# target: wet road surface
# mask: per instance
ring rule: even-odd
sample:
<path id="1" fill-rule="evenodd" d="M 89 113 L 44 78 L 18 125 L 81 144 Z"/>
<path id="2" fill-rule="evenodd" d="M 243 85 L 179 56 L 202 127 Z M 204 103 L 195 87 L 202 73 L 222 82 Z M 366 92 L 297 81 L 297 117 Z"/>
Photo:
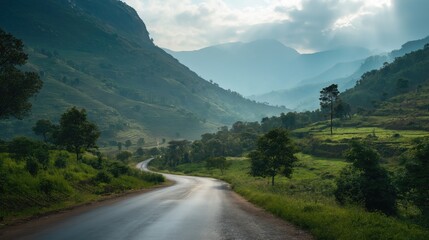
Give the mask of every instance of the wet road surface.
<path id="1" fill-rule="evenodd" d="M 183 240 L 240 239 L 313 239 L 306 233 L 289 224 L 274 217 L 262 210 L 253 206 L 229 189 L 227 184 L 216 179 L 164 174 L 167 178 L 176 182 L 174 185 L 149 192 L 106 206 L 102 206 L 42 228 L 26 236 L 19 237 L 19 239 L 56 240 L 62 239 L 73 240 L 81 239 L 96 240 L 100 239 L 155 240 Z M 137 166 L 141 169 L 145 169 L 149 161 L 144 161 Z"/>

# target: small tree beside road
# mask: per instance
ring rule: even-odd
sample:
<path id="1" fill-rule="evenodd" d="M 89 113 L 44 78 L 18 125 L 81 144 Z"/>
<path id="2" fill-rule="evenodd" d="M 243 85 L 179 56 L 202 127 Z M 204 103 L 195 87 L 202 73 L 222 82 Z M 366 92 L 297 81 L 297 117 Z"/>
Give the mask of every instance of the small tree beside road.
<path id="1" fill-rule="evenodd" d="M 85 109 L 78 110 L 75 106 L 65 112 L 61 117 L 60 121 L 60 125 L 58 130 L 55 135 L 56 143 L 60 146 L 64 146 L 67 150 L 76 154 L 76 159 L 79 160 L 82 152 L 92 148 L 96 148 L 96 142 L 100 135 L 100 131 L 96 125 L 88 121 L 86 111 Z"/>

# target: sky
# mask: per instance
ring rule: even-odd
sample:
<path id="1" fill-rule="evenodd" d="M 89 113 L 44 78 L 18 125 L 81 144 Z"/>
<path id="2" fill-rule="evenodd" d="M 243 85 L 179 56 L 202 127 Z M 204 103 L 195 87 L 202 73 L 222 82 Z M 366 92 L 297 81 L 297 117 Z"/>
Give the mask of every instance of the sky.
<path id="1" fill-rule="evenodd" d="M 407 41 L 420 39 L 429 35 L 429 0 L 161 0 L 122 0 L 129 5 L 135 8 L 145 23 L 151 36 L 156 44 L 161 47 L 177 51 L 194 50 L 214 45 L 231 42 L 248 42 L 260 39 L 275 39 L 303 53 L 315 52 L 345 46 L 360 46 L 376 51 L 388 51 L 398 48 Z"/>

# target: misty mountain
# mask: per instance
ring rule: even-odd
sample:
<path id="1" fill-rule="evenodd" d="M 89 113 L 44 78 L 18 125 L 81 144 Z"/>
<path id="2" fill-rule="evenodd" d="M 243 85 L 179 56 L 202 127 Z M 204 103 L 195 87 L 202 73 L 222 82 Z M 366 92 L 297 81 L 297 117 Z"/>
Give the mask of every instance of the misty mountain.
<path id="1" fill-rule="evenodd" d="M 205 132 L 213 130 L 222 125 L 230 124 L 238 120 L 251 121 L 258 120 L 267 115 L 278 114 L 286 109 L 272 107 L 245 99 L 238 93 L 225 90 L 201 78 L 152 43 L 145 25 L 134 10 L 123 2 L 116 0 L 2 0 L 0 4 L 0 28 L 23 40 L 29 57 L 29 63 L 25 66 L 27 70 L 39 72 L 44 82 L 44 87 L 33 101 L 32 115 L 22 121 L 11 119 L 0 123 L 1 137 L 11 137 L 17 134 L 30 134 L 31 128 L 38 119 L 58 120 L 61 113 L 71 106 L 87 109 L 90 119 L 100 126 L 103 139 L 132 140 L 142 137 L 148 138 L 154 142 L 155 138 L 196 137 Z"/>
<path id="2" fill-rule="evenodd" d="M 300 54 L 295 50 L 286 46 L 275 40 L 259 40 L 249 43 L 233 43 L 225 44 L 209 47 L 194 51 L 188 51 L 176 52 L 168 50 L 166 51 L 176 58 L 182 63 L 206 79 L 210 79 L 217 83 L 222 87 L 236 91 L 246 96 L 250 95 L 259 94 L 277 89 L 291 88 L 297 85 L 302 80 L 316 76 L 326 71 L 339 63 L 354 61 L 368 57 L 370 53 L 367 49 L 355 47 L 345 47 L 337 49 L 310 54 Z M 334 70 L 332 72 L 335 77 L 340 77 L 342 73 L 338 76 Z M 355 69 L 352 71 L 348 70 L 349 74 L 353 73 Z"/>
<path id="3" fill-rule="evenodd" d="M 422 48 L 429 43 L 429 37 L 419 40 L 407 42 L 399 49 L 386 54 L 377 55 L 371 56 L 363 60 L 360 60 L 347 63 L 341 63 L 337 65 L 316 77 L 301 81 L 302 85 L 294 88 L 268 92 L 269 93 L 249 97 L 252 99 L 262 102 L 266 102 L 275 105 L 283 105 L 298 111 L 305 110 L 313 110 L 319 107 L 319 93 L 322 88 L 334 83 L 338 84 L 341 91 L 352 88 L 355 86 L 357 80 L 361 79 L 362 75 L 369 71 L 382 68 L 384 64 L 393 62 L 395 59 L 404 55 Z M 347 73 L 347 69 L 351 70 L 356 67 L 356 69 L 353 73 L 347 76 L 337 77 L 332 72 L 344 74 Z"/>

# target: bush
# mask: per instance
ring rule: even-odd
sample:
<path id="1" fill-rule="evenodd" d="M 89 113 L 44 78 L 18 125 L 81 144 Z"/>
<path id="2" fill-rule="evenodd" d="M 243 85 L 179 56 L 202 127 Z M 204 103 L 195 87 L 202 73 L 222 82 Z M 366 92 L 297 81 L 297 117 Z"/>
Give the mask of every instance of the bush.
<path id="1" fill-rule="evenodd" d="M 28 157 L 30 158 L 27 158 L 26 163 L 26 168 L 29 173 L 33 176 L 36 176 L 38 172 L 40 167 L 39 166 L 38 162 L 32 157 Z"/>
<path id="2" fill-rule="evenodd" d="M 9 152 L 11 153 L 12 157 L 18 160 L 23 160 L 27 158 L 33 158 L 39 162 L 45 170 L 49 164 L 49 150 L 48 146 L 44 143 L 38 141 L 34 141 L 25 137 L 19 137 L 12 140 L 9 144 Z"/>
<path id="3" fill-rule="evenodd" d="M 121 161 L 124 162 L 128 160 L 132 155 L 133 154 L 127 151 L 123 151 L 121 152 L 116 155 L 116 159 Z"/>
<path id="4" fill-rule="evenodd" d="M 362 172 L 353 168 L 353 166 L 348 166 L 343 169 L 340 173 L 339 177 L 337 179 L 337 188 L 334 193 L 336 199 L 341 205 L 353 203 L 363 204 L 364 200 L 364 196 L 362 190 L 362 181 L 361 183 L 362 176 Z"/>
<path id="5" fill-rule="evenodd" d="M 50 195 L 54 188 L 54 184 L 51 179 L 42 178 L 39 183 L 39 187 L 40 191 L 47 195 Z"/>
<path id="6" fill-rule="evenodd" d="M 163 175 L 155 173 L 145 172 L 141 172 L 140 175 L 140 179 L 141 179 L 148 182 L 155 183 L 160 183 L 165 182 L 165 177 Z"/>
<path id="7" fill-rule="evenodd" d="M 69 155 L 65 154 L 62 153 L 58 155 L 57 159 L 56 159 L 54 164 L 56 168 L 66 168 L 67 166 L 67 162 L 68 156 Z"/>
<path id="8" fill-rule="evenodd" d="M 112 179 L 111 175 L 105 171 L 101 171 L 99 172 L 98 172 L 94 179 L 95 182 L 102 183 L 110 183 Z"/>
<path id="9" fill-rule="evenodd" d="M 391 215 L 396 212 L 396 191 L 386 170 L 380 166 L 380 156 L 376 151 L 364 143 L 352 142 L 350 149 L 346 152 L 346 159 L 350 162 L 352 162 L 352 166 L 343 170 L 340 175 L 340 177 L 337 181 L 337 189 L 335 193 L 336 198 L 339 203 L 345 203 L 349 201 L 357 203 L 361 203 L 363 201 L 365 208 L 370 211 L 380 211 L 386 214 Z"/>
<path id="10" fill-rule="evenodd" d="M 121 175 L 128 174 L 130 170 L 128 166 L 124 165 L 123 163 L 117 162 L 113 162 L 108 166 L 107 171 L 109 172 L 115 177 L 119 177 Z"/>

